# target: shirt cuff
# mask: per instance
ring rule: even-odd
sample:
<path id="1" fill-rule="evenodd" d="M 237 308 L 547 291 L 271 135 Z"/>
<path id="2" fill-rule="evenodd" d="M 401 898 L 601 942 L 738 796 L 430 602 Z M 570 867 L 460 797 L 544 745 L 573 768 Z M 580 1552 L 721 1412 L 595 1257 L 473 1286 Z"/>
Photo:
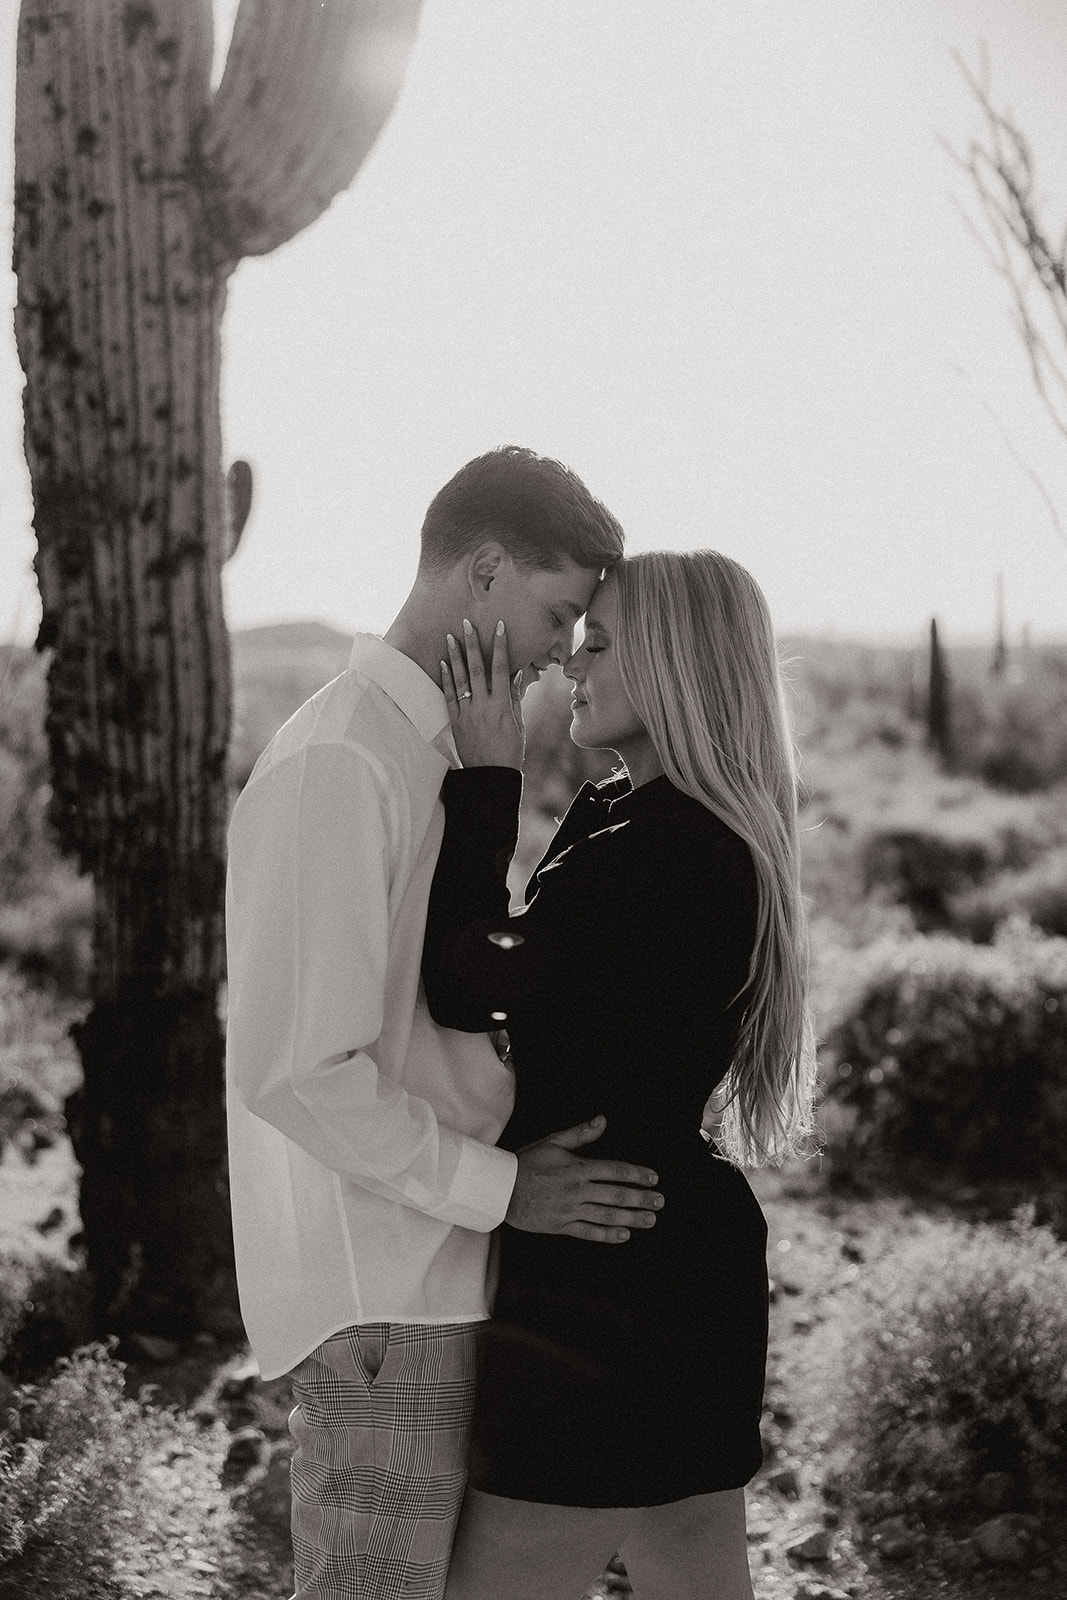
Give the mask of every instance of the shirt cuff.
<path id="1" fill-rule="evenodd" d="M 517 1156 L 512 1152 L 464 1138 L 461 1144 L 459 1159 L 451 1187 L 453 1194 L 463 1193 L 463 1203 L 450 1203 L 447 1208 L 448 1220 L 456 1225 L 480 1232 L 491 1232 L 504 1221 L 514 1188 L 517 1175 Z"/>

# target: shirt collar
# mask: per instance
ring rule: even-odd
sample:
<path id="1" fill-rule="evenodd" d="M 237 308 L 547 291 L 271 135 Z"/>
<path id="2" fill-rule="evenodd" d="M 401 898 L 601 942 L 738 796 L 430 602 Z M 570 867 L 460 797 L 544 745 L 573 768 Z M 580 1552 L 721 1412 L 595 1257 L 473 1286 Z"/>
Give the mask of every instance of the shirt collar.
<path id="1" fill-rule="evenodd" d="M 447 706 L 441 689 L 413 660 L 374 635 L 357 633 L 354 640 L 349 665 L 377 684 L 397 706 L 427 743 L 433 744 L 449 725 Z"/>

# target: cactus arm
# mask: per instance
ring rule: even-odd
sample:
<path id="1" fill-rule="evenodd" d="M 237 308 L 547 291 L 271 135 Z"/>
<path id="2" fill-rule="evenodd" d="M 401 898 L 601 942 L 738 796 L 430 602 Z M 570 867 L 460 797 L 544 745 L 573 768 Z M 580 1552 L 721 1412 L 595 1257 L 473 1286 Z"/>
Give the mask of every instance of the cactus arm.
<path id="1" fill-rule="evenodd" d="M 207 229 L 223 262 L 267 253 L 313 222 L 352 180 L 393 107 L 413 41 L 420 0 L 253 0 L 241 0 L 223 76 L 198 140 L 201 186 Z"/>
<path id="2" fill-rule="evenodd" d="M 235 459 L 231 465 L 226 475 L 226 495 L 229 525 L 229 544 L 224 559 L 229 560 L 236 552 L 250 512 L 253 498 L 253 471 L 251 465 L 243 459 Z"/>

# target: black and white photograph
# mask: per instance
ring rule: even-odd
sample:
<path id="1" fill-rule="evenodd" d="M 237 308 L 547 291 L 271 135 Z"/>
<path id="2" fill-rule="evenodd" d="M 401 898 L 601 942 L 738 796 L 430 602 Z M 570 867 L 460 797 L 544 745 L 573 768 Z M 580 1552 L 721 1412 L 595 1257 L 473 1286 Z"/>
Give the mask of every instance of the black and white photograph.
<path id="1" fill-rule="evenodd" d="M 0 0 L 0 1404 L 0 1600 L 1062 1600 L 1067 1591 L 1067 0 Z"/>

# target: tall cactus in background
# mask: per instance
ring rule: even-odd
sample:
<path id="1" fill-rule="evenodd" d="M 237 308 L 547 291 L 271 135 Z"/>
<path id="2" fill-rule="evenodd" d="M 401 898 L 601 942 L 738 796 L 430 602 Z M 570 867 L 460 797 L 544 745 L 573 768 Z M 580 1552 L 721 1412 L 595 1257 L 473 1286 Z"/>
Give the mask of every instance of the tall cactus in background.
<path id="1" fill-rule="evenodd" d="M 930 625 L 929 666 L 929 682 L 927 702 L 927 735 L 929 744 L 937 752 L 944 767 L 951 768 L 954 750 L 951 713 L 951 693 L 949 675 L 939 636 L 936 618 L 932 618 Z"/>
<path id="2" fill-rule="evenodd" d="M 990 665 L 990 674 L 996 678 L 1003 676 L 1008 664 L 1008 653 L 1004 595 L 1004 577 L 1002 572 L 998 572 L 996 577 L 995 592 L 995 632 L 994 647 Z"/>
<path id="3" fill-rule="evenodd" d="M 212 0 L 22 0 L 18 34 L 15 196 L 16 335 L 25 379 L 25 447 L 32 483 L 42 621 L 37 647 L 50 653 L 47 714 L 58 841 L 95 880 L 96 902 L 92 1010 L 77 1031 L 85 1082 L 68 1111 L 82 1177 L 81 1210 L 101 1324 L 171 1335 L 232 1322 L 234 1301 L 225 1181 L 219 995 L 224 973 L 223 892 L 231 681 L 220 572 L 247 515 L 252 483 L 244 462 L 223 476 L 219 394 L 220 330 L 228 277 L 242 256 L 266 253 L 311 223 L 352 179 L 394 102 L 413 37 L 419 0 L 241 0 L 221 83 L 212 93 Z"/>

